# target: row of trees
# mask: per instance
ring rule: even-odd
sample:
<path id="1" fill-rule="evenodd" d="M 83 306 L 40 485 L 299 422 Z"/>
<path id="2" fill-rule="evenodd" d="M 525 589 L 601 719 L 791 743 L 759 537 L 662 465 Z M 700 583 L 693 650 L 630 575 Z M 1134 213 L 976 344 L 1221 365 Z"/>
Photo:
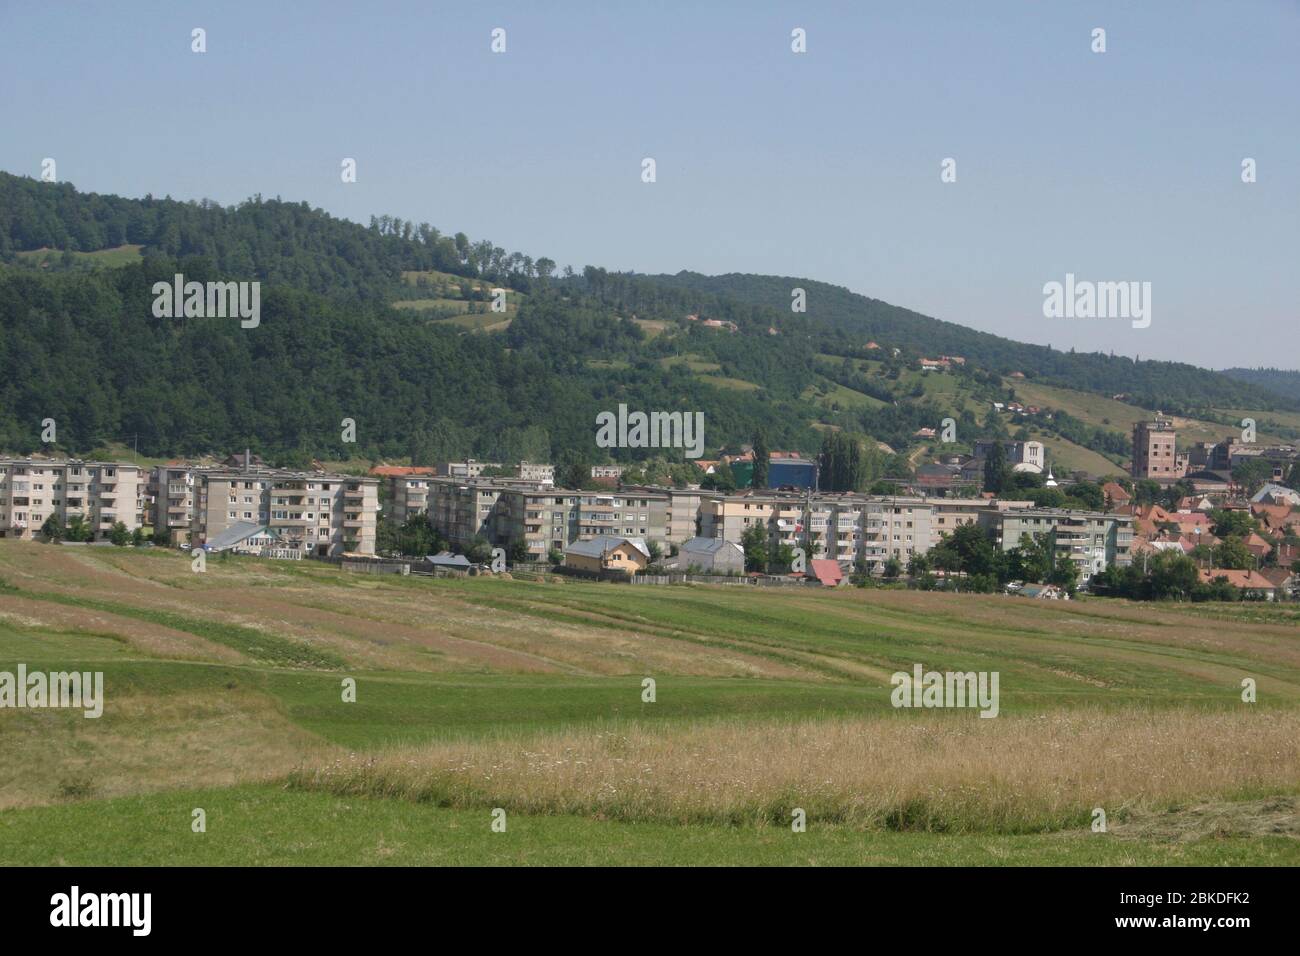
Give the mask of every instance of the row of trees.
<path id="1" fill-rule="evenodd" d="M 959 526 L 927 553 L 914 555 L 909 563 L 908 572 L 923 590 L 937 586 L 937 572 L 960 576 L 960 589 L 991 594 L 1010 581 L 1055 584 L 1073 593 L 1078 583 L 1078 570 L 1072 562 L 1056 558 L 1049 535 L 1035 535 L 1020 546 L 1005 552 L 998 548 L 990 535 L 976 523 Z"/>
<path id="2" fill-rule="evenodd" d="M 1091 585 L 1094 590 L 1102 594 L 1140 600 L 1234 601 L 1243 599 L 1242 592 L 1228 583 L 1225 578 L 1214 579 L 1207 583 L 1201 580 L 1200 569 L 1193 558 L 1177 552 L 1164 551 L 1158 553 L 1145 562 L 1124 567 L 1113 566 L 1094 576 Z"/>
<path id="3" fill-rule="evenodd" d="M 94 528 L 80 515 L 74 515 L 65 524 L 59 516 L 52 515 L 42 524 L 41 533 L 43 539 L 49 542 L 67 541 L 76 543 L 93 541 L 95 536 Z M 129 545 L 142 546 L 149 540 L 141 528 L 129 530 L 123 522 L 119 521 L 112 524 L 108 537 L 112 544 L 124 547 Z"/>

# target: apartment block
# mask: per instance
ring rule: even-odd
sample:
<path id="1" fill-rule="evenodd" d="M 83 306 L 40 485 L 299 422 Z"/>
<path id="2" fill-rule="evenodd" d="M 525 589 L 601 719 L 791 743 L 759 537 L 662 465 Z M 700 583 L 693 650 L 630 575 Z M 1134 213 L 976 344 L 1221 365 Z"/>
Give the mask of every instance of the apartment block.
<path id="1" fill-rule="evenodd" d="M 503 466 L 498 462 L 481 462 L 470 458 L 463 461 L 446 461 L 434 463 L 438 476 L 463 479 L 478 478 L 485 469 L 497 469 Z"/>
<path id="2" fill-rule="evenodd" d="M 894 557 L 906 564 L 912 555 L 925 553 L 931 546 L 931 501 L 918 497 L 883 498 L 860 495 L 805 495 L 776 493 L 727 496 L 701 502 L 702 521 L 712 526 L 713 537 L 740 544 L 746 530 L 757 525 L 767 530 L 769 547 L 789 546 L 803 548 L 806 559 L 827 558 L 847 565 L 862 561 L 873 571 L 882 570 L 884 562 Z"/>
<path id="3" fill-rule="evenodd" d="M 534 481 L 554 485 L 555 470 L 554 466 L 550 464 L 535 463 L 522 460 L 519 464 L 519 479 L 525 481 Z"/>
<path id="4" fill-rule="evenodd" d="M 932 513 L 930 547 L 936 546 L 944 534 L 950 534 L 961 526 L 978 522 L 980 515 L 991 510 L 1002 511 L 1033 508 L 1033 502 L 1028 500 L 1013 500 L 974 498 L 933 498 L 928 500 Z"/>
<path id="5" fill-rule="evenodd" d="M 151 521 L 156 535 L 165 531 L 168 537 L 168 544 L 174 546 L 189 542 L 195 513 L 195 469 L 186 463 L 174 462 L 151 469 L 148 484 L 151 502 Z"/>
<path id="6" fill-rule="evenodd" d="M 543 561 L 552 549 L 563 551 L 570 544 L 579 539 L 580 495 L 576 492 L 559 489 L 539 489 L 514 488 L 503 490 L 497 497 L 495 531 L 489 539 L 503 547 L 509 547 L 521 540 L 526 546 L 531 560 Z"/>
<path id="7" fill-rule="evenodd" d="M 198 546 L 240 523 L 265 526 L 281 540 L 281 548 L 319 557 L 351 553 L 374 554 L 378 505 L 378 478 L 259 469 L 237 471 L 222 469 L 195 469 L 195 512 L 191 529 L 191 541 Z"/>
<path id="8" fill-rule="evenodd" d="M 930 549 L 932 538 L 932 501 L 918 497 L 898 497 L 894 498 L 868 499 L 863 506 L 863 539 L 861 556 L 873 573 L 890 559 L 898 559 L 905 567 L 912 556 L 926 553 Z"/>
<path id="9" fill-rule="evenodd" d="M 540 480 L 481 479 L 462 481 L 439 477 L 431 480 L 428 510 L 431 526 L 457 545 L 463 547 L 479 536 L 494 546 L 508 548 L 522 541 L 532 559 L 543 560 L 552 548 L 563 550 L 571 543 L 607 535 L 636 537 L 665 546 L 668 541 L 669 494 L 664 490 L 598 492 L 557 489 Z"/>
<path id="10" fill-rule="evenodd" d="M 655 486 L 623 486 L 624 495 L 644 495 L 651 496 L 668 495 L 664 518 L 666 541 L 680 545 L 696 537 L 714 537 L 712 525 L 702 506 L 705 501 L 722 497 L 722 492 L 693 488 L 667 488 Z"/>
<path id="11" fill-rule="evenodd" d="M 1092 575 L 1113 565 L 1123 567 L 1132 563 L 1133 518 L 1127 515 L 1069 510 L 1028 508 L 1024 509 L 984 512 L 980 517 L 980 523 L 990 530 L 998 546 L 1004 551 L 1009 551 L 1029 542 L 1036 535 L 1046 535 L 1058 561 L 1070 561 L 1078 568 L 1080 583 L 1087 581 Z"/>
<path id="12" fill-rule="evenodd" d="M 90 526 L 95 540 L 107 540 L 115 523 L 120 522 L 130 531 L 144 527 L 148 519 L 147 479 L 138 465 L 63 459 L 2 458 L 0 462 L 0 536 L 28 539 L 39 538 L 43 524 L 52 516 L 57 516 L 65 525 L 75 517 L 80 517 Z"/>
<path id="13" fill-rule="evenodd" d="M 640 538 L 664 546 L 668 543 L 667 530 L 668 494 L 664 491 L 647 491 L 643 490 L 606 493 L 583 492 L 579 498 L 578 533 L 579 541 L 606 535 L 617 535 Z"/>
<path id="14" fill-rule="evenodd" d="M 399 524 L 403 524 L 413 515 L 426 510 L 430 481 L 436 473 L 433 467 L 393 466 L 381 465 L 371 469 L 370 474 L 386 484 L 388 504 L 387 515 Z"/>

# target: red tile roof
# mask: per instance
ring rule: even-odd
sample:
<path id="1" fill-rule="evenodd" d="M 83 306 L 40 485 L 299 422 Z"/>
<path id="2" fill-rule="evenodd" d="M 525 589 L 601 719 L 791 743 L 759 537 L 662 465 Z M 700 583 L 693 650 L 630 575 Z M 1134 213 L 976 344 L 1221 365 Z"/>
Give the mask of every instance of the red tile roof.
<path id="1" fill-rule="evenodd" d="M 812 571 L 822 585 L 832 587 L 836 586 L 842 581 L 844 576 L 843 571 L 837 562 L 831 559 L 813 559 L 810 563 Z"/>
<path id="2" fill-rule="evenodd" d="M 379 465 L 371 468 L 369 473 L 376 476 L 385 477 L 416 476 L 431 476 L 436 475 L 436 469 L 432 467 Z"/>
<path id="3" fill-rule="evenodd" d="M 1202 583 L 1211 583 L 1218 578 L 1225 578 L 1234 588 L 1243 589 L 1273 590 L 1278 586 L 1267 577 L 1259 572 L 1250 570 L 1212 569 L 1198 571 Z"/>

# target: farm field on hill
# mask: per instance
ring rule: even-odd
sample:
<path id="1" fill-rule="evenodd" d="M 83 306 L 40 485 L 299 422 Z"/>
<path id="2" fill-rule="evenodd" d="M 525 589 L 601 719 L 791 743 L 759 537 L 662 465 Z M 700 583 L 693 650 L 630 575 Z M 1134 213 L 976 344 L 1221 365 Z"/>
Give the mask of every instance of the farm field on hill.
<path id="1" fill-rule="evenodd" d="M 1060 604 L 1005 597 L 880 590 L 764 591 L 745 586 L 675 587 L 348 575 L 327 564 L 213 558 L 202 575 L 175 552 L 0 542 L 0 669 L 103 671 L 104 717 L 86 720 L 78 711 L 0 709 L 0 863 L 728 863 L 1079 864 L 1300 863 L 1300 623 L 1289 609 L 1234 605 L 1154 606 L 1096 599 Z M 999 715 L 891 707 L 890 674 L 921 664 L 925 669 L 999 672 Z M 1241 702 L 1242 678 L 1258 681 L 1258 704 Z M 190 832 L 192 808 L 206 809 L 208 832 Z M 1108 833 L 1089 830 L 1095 807 L 1106 809 Z M 807 833 L 790 832 L 793 808 L 807 812 Z M 492 809 L 507 811 L 507 832 L 491 832 Z M 343 679 L 356 679 L 356 702 L 342 701 Z M 643 701 L 643 679 L 655 680 L 655 701 Z"/>
<path id="2" fill-rule="evenodd" d="M 1142 408 L 1092 393 L 1031 382 L 1005 380 L 1014 387 L 1020 400 L 1026 403 L 1063 410 L 1088 424 L 1109 429 L 1122 434 L 1129 434 L 1135 422 L 1154 418 L 1154 410 Z M 1300 430 L 1300 413 L 1225 408 L 1220 411 L 1238 423 L 1243 417 L 1254 417 L 1259 424 L 1258 433 L 1260 441 L 1286 440 L 1285 436 L 1270 430 L 1266 423 L 1272 421 L 1286 428 Z M 1200 441 L 1218 442 L 1240 430 L 1234 426 L 1171 415 L 1177 428 L 1180 447 Z"/>

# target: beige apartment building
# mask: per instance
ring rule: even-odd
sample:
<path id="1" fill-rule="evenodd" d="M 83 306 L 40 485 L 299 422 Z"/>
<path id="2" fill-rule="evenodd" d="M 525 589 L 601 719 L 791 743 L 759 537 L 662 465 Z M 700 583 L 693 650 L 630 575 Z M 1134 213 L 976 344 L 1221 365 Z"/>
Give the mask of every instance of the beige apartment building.
<path id="1" fill-rule="evenodd" d="M 950 534 L 959 527 L 978 522 L 980 515 L 991 510 L 996 511 L 1003 511 L 1032 508 L 1034 502 L 1027 500 L 1011 500 L 976 498 L 933 498 L 928 500 L 932 511 L 930 547 L 936 546 L 944 534 Z"/>
<path id="2" fill-rule="evenodd" d="M 280 548 L 320 557 L 351 553 L 374 554 L 378 508 L 378 478 L 319 473 L 303 473 L 265 469 L 238 471 L 223 469 L 195 469 L 195 512 L 191 529 L 191 542 L 198 546 L 239 524 L 266 527 L 280 539 Z"/>
<path id="3" fill-rule="evenodd" d="M 43 524 L 52 516 L 57 516 L 65 526 L 73 517 L 80 517 L 90 526 L 95 540 L 106 540 L 116 522 L 120 522 L 130 531 L 146 526 L 148 511 L 147 480 L 138 466 L 130 464 L 61 459 L 1 458 L 0 463 L 0 536 L 28 539 L 39 538 Z"/>
<path id="4" fill-rule="evenodd" d="M 890 559 L 897 559 L 906 567 L 911 557 L 928 552 L 932 539 L 932 501 L 918 497 L 892 497 L 867 500 L 863 507 L 863 545 L 860 553 L 868 568 L 874 572 Z"/>

